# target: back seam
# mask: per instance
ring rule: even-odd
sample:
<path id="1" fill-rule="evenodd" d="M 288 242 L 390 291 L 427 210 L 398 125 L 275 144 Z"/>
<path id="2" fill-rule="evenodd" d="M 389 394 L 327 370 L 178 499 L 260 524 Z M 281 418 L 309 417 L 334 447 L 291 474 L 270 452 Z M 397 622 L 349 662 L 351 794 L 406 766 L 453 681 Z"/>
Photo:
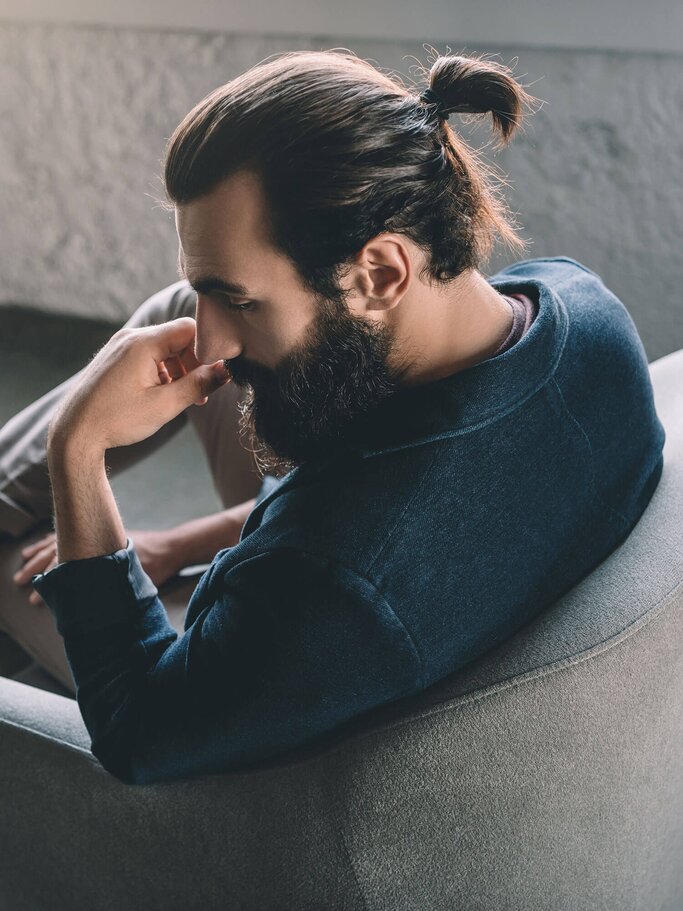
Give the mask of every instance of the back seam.
<path id="1" fill-rule="evenodd" d="M 675 584 L 672 589 L 665 593 L 653 608 L 633 620 L 618 632 L 582 651 L 548 663 L 462 695 L 446 702 L 439 703 L 426 711 L 390 722 L 383 723 L 380 728 L 382 732 L 414 723 L 421 720 L 450 711 L 454 711 L 471 704 L 497 695 L 505 691 L 562 671 L 585 662 L 613 649 L 645 627 L 658 620 L 674 600 L 676 595 L 683 592 L 683 581 Z M 369 730 L 349 739 L 349 742 L 363 739 L 376 732 Z"/>
<path id="2" fill-rule="evenodd" d="M 588 448 L 591 471 L 591 485 L 594 497 L 606 512 L 609 518 L 618 520 L 627 531 L 631 528 L 631 524 L 628 519 L 616 510 L 611 507 L 604 499 L 598 490 L 596 482 L 595 465 L 594 453 L 590 439 L 588 435 L 581 424 L 568 406 L 554 374 L 548 385 L 552 385 L 555 389 L 558 395 L 564 410 L 569 418 L 584 441 Z"/>

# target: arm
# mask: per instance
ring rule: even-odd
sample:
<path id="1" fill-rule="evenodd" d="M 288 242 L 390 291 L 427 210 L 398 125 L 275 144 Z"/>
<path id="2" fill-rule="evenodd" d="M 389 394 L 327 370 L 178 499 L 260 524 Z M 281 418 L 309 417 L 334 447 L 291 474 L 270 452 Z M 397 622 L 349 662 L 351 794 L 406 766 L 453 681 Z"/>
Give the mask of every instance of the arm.
<path id="1" fill-rule="evenodd" d="M 134 443 L 145 439 L 191 404 L 204 405 L 210 394 L 231 379 L 221 360 L 209 366 L 200 364 L 194 352 L 197 324 L 190 318 L 180 318 L 158 326 L 118 330 L 83 371 L 78 384 L 64 397 L 50 423 L 47 444 L 47 460 L 53 491 L 58 561 L 64 562 L 110 553 L 126 545 L 127 537 L 107 478 L 104 457 L 107 449 Z"/>
<path id="2" fill-rule="evenodd" d="M 421 661 L 405 628 L 372 582 L 327 558 L 285 547 L 241 557 L 249 546 L 245 543 L 219 558 L 191 596 L 193 621 L 180 638 L 170 625 L 156 589 L 142 569 L 132 545 L 110 555 L 64 563 L 33 581 L 56 617 L 77 688 L 77 700 L 92 742 L 91 750 L 109 772 L 128 784 L 143 784 L 251 768 L 318 738 L 352 717 L 421 688 Z"/>
<path id="3" fill-rule="evenodd" d="M 105 450 L 88 442 L 83 435 L 55 430 L 51 424 L 47 445 L 47 458 L 52 490 L 58 563 L 111 553 L 127 546 L 127 536 L 107 477 L 104 456 Z"/>
<path id="4" fill-rule="evenodd" d="M 106 473 L 104 451 L 73 434 L 60 435 L 51 431 L 48 437 L 47 459 L 53 495 L 58 562 L 102 554 L 125 547 L 127 538 Z M 212 515 L 191 520 L 168 530 L 169 544 L 178 570 L 184 566 L 211 562 L 219 550 L 237 544 L 243 524 L 256 503 L 256 497 Z"/>
<path id="5" fill-rule="evenodd" d="M 256 501 L 256 497 L 212 515 L 188 521 L 169 530 L 172 550 L 182 562 L 178 569 L 189 565 L 210 563 L 218 551 L 228 546 L 232 546 L 238 543 L 242 528 Z"/>
<path id="6" fill-rule="evenodd" d="M 142 568 L 132 543 L 126 538 L 106 474 L 103 454 L 75 438 L 59 446 L 52 440 L 49 451 L 59 555 L 65 562 L 33 578 L 33 584 L 55 616 L 76 685 L 77 700 L 92 743 L 92 752 L 109 772 L 129 784 L 142 784 L 250 767 L 302 745 L 360 713 L 418 689 L 421 685 L 421 661 L 405 628 L 375 587 L 367 579 L 325 558 L 282 547 L 239 560 L 239 546 L 217 560 L 194 591 L 190 603 L 194 619 L 181 638 L 170 624 L 156 587 Z"/>
<path id="7" fill-rule="evenodd" d="M 51 423 L 47 457 L 52 478 L 59 565 L 33 578 L 33 584 L 55 616 L 76 685 L 78 704 L 92 739 L 92 751 L 109 771 L 129 783 L 146 783 L 232 769 L 281 754 L 365 710 L 415 690 L 422 681 L 420 659 L 404 626 L 369 580 L 330 560 L 282 546 L 246 557 L 252 538 L 219 553 L 191 596 L 184 635 L 178 637 L 152 583 L 126 534 L 105 472 L 104 451 L 144 439 L 198 398 L 203 405 L 211 391 L 226 381 L 222 363 L 200 366 L 190 348 L 195 332 L 194 321 L 182 317 L 164 325 L 120 332 L 97 354 Z M 167 385 L 160 381 L 159 363 L 175 355 L 191 372 Z"/>
<path id="8" fill-rule="evenodd" d="M 169 529 L 134 531 L 130 530 L 130 534 L 143 567 L 155 584 L 160 586 L 187 566 L 210 563 L 219 550 L 236 545 L 240 539 L 245 521 L 257 502 L 258 496 L 212 515 L 191 520 Z M 26 563 L 13 575 L 14 582 L 21 586 L 27 584 L 36 573 L 48 571 L 58 563 L 55 531 L 51 532 L 21 551 Z M 34 589 L 28 599 L 30 603 L 37 604 L 43 600 Z M 55 468 L 55 478 L 58 472 Z"/>

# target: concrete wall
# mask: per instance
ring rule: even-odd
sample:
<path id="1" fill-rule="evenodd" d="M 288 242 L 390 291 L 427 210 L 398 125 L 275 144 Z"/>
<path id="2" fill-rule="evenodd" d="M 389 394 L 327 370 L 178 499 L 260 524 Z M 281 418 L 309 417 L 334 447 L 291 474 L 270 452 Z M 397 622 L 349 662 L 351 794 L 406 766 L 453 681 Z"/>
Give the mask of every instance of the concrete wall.
<path id="1" fill-rule="evenodd" d="M 166 142 L 181 117 L 206 93 L 271 54 L 288 49 L 350 47 L 356 54 L 415 79 L 414 62 L 429 63 L 422 41 L 391 41 L 289 36 L 10 22 L 0 22 L 0 303 L 27 303 L 51 310 L 102 317 L 121 323 L 153 291 L 175 280 L 177 241 L 172 217 L 153 203 L 162 191 L 158 176 Z M 570 255 L 594 269 L 625 303 L 638 326 L 650 360 L 683 347 L 683 301 L 680 246 L 683 235 L 683 55 L 648 51 L 548 49 L 518 45 L 462 43 L 447 35 L 433 44 L 440 53 L 462 50 L 498 54 L 532 93 L 546 102 L 508 149 L 491 159 L 508 178 L 507 197 L 532 245 L 527 256 Z M 454 115 L 450 121 L 476 146 L 489 140 L 487 120 L 473 129 Z M 484 269 L 490 274 L 510 260 L 499 252 Z"/>
<path id="2" fill-rule="evenodd" d="M 0 0 L 0 19 L 24 22 L 50 22 L 251 34 L 263 32 L 265 23 L 269 34 L 296 36 L 344 36 L 344 40 L 416 41 L 422 36 L 454 36 L 460 44 L 518 44 L 529 46 L 683 52 L 683 4 L 678 0 L 600 0 L 572 0 L 571 4 L 541 0 L 476 0 L 427 0 L 423 3 L 397 2 L 393 0 L 346 0 L 342 3 L 331 0 L 256 0 L 244 4 L 243 0 L 63 0 Z"/>

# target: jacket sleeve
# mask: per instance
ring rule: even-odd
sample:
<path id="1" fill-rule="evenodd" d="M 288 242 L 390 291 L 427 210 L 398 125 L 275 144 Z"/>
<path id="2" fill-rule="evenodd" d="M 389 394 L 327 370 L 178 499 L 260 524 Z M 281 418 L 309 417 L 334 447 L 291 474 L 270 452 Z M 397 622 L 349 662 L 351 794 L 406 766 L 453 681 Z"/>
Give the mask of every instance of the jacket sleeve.
<path id="1" fill-rule="evenodd" d="M 170 624 L 157 590 L 140 563 L 130 539 L 126 547 L 110 555 L 68 561 L 33 577 L 33 584 L 54 614 L 77 688 L 77 700 L 92 742 L 92 752 L 109 772 L 129 784 L 142 784 L 248 768 L 307 743 L 353 716 L 417 690 L 421 684 L 421 661 L 407 630 L 376 588 L 364 577 L 328 559 L 288 547 L 273 548 L 226 567 L 216 560 L 191 597 L 195 619 L 181 637 Z"/>

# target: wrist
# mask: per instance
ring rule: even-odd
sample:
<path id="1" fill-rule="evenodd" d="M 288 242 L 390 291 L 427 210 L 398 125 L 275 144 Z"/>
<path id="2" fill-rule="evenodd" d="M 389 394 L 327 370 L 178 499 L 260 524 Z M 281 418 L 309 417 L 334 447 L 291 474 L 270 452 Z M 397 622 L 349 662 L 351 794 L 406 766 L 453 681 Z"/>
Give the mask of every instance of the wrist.
<path id="1" fill-rule="evenodd" d="M 187 559 L 188 553 L 187 544 L 183 535 L 178 533 L 178 528 L 169 528 L 163 532 L 164 558 L 167 564 L 169 577 L 175 576 L 187 565 L 191 565 L 196 561 Z"/>
<path id="2" fill-rule="evenodd" d="M 47 461 L 51 471 L 53 466 L 58 469 L 63 466 L 75 462 L 80 465 L 84 463 L 95 465 L 104 461 L 106 449 L 94 441 L 89 434 L 77 428 L 50 424 L 48 431 L 47 444 Z"/>
<path id="3" fill-rule="evenodd" d="M 109 554 L 126 546 L 126 534 L 107 477 L 104 455 L 105 450 L 93 444 L 92 440 L 79 433 L 65 433 L 58 429 L 50 435 L 47 453 L 47 460 L 53 498 L 58 561 L 62 562 Z"/>
<path id="4" fill-rule="evenodd" d="M 194 527 L 194 523 L 188 522 L 167 530 L 167 549 L 169 556 L 169 564 L 175 576 L 183 567 L 207 563 L 213 558 L 206 559 L 202 542 Z"/>

